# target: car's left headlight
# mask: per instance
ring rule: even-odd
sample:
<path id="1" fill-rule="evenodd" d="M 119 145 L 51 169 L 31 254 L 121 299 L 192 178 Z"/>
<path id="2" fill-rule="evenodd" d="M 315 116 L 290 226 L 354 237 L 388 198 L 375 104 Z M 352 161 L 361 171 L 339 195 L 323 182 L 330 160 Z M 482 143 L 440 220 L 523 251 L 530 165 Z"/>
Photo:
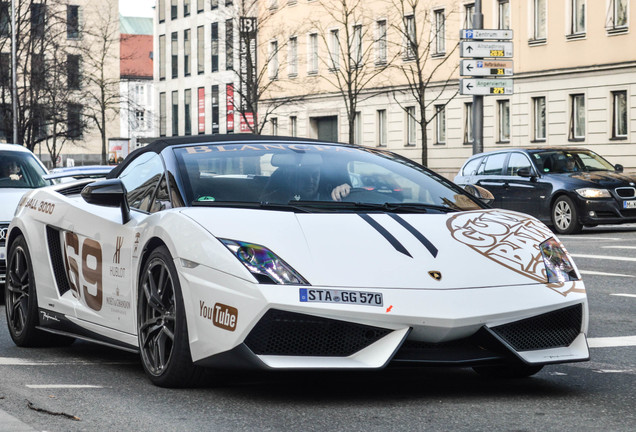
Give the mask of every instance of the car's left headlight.
<path id="1" fill-rule="evenodd" d="M 582 197 L 587 199 L 604 198 L 611 198 L 611 194 L 607 189 L 587 188 L 579 188 L 581 189 L 576 189 L 576 193 Z"/>
<path id="2" fill-rule="evenodd" d="M 561 247 L 560 243 L 553 238 L 551 238 L 540 244 L 540 248 L 546 269 L 548 283 L 560 283 L 570 281 L 579 280 L 579 277 L 566 251 Z"/>
<path id="3" fill-rule="evenodd" d="M 310 284 L 287 263 L 266 247 L 259 245 L 245 242 L 226 239 L 219 239 L 254 276 L 260 283 L 308 285 Z"/>

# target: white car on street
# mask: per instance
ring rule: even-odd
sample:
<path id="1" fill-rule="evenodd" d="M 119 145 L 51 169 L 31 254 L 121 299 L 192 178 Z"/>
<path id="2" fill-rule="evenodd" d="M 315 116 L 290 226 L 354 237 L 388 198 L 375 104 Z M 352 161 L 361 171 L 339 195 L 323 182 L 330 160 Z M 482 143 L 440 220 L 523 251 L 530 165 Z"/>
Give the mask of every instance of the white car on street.
<path id="1" fill-rule="evenodd" d="M 12 339 L 19 347 L 68 342 L 80 338 L 139 353 L 146 373 L 156 386 L 179 387 L 197 384 L 205 370 L 216 371 L 226 368 L 297 369 L 379 369 L 391 364 L 472 366 L 478 373 L 490 376 L 523 377 L 537 373 L 544 365 L 588 360 L 588 303 L 581 275 L 560 240 L 543 224 L 529 215 L 489 207 L 451 182 L 402 156 L 378 149 L 298 138 L 245 135 L 219 135 L 162 139 L 132 153 L 103 180 L 85 180 L 82 192 L 79 183 L 61 184 L 32 191 L 22 198 L 8 232 L 7 322 Z"/>

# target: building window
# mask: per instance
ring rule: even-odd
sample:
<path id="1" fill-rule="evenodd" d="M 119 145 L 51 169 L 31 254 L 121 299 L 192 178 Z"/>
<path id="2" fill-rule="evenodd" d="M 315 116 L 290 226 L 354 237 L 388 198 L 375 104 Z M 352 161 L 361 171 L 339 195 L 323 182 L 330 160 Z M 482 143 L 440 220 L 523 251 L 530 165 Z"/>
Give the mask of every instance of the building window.
<path id="1" fill-rule="evenodd" d="M 570 127 L 569 140 L 585 140 L 585 98 L 583 94 L 571 95 L 571 106 Z"/>
<path id="2" fill-rule="evenodd" d="M 218 8 L 218 0 L 210 0 L 211 8 L 213 10 Z"/>
<path id="3" fill-rule="evenodd" d="M 498 0 L 498 29 L 510 29 L 510 0 Z"/>
<path id="4" fill-rule="evenodd" d="M 205 0 L 197 0 L 197 13 L 204 11 L 204 6 Z"/>
<path id="5" fill-rule="evenodd" d="M 46 5 L 41 3 L 31 3 L 31 33 L 32 37 L 38 39 L 43 37 L 44 35 L 46 16 Z"/>
<path id="6" fill-rule="evenodd" d="M 204 26 L 198 26 L 197 29 L 197 74 L 204 74 L 204 62 L 205 64 L 204 57 Z"/>
<path id="7" fill-rule="evenodd" d="M 7 71 L 7 73 L 0 73 L 0 87 L 7 87 L 11 86 L 11 53 L 2 52 L 0 55 L 0 71 Z"/>
<path id="8" fill-rule="evenodd" d="M 362 25 L 354 25 L 353 30 L 352 57 L 350 66 L 352 69 L 356 69 L 362 67 L 363 56 L 362 45 Z"/>
<path id="9" fill-rule="evenodd" d="M 159 96 L 159 132 L 160 136 L 166 136 L 167 129 L 166 118 L 166 93 L 162 92 Z"/>
<path id="10" fill-rule="evenodd" d="M 67 38 L 71 39 L 75 39 L 79 38 L 79 6 L 73 5 L 67 5 L 67 20 L 66 24 L 67 28 Z"/>
<path id="11" fill-rule="evenodd" d="M 164 81 L 166 74 L 165 76 L 166 66 L 166 46 L 165 35 L 159 35 L 159 57 L 158 61 L 159 73 L 159 79 Z"/>
<path id="12" fill-rule="evenodd" d="M 330 70 L 335 71 L 339 69 L 340 48 L 339 35 L 339 29 L 331 29 L 330 32 L 329 50 L 330 64 Z"/>
<path id="13" fill-rule="evenodd" d="M 211 26 L 211 68 L 212 72 L 217 72 L 219 69 L 219 48 L 218 27 L 218 23 L 213 22 Z"/>
<path id="14" fill-rule="evenodd" d="M 211 97 L 212 109 L 211 113 L 212 121 L 212 134 L 218 134 L 219 132 L 220 111 L 219 106 L 219 85 L 213 85 L 211 89 Z"/>
<path id="15" fill-rule="evenodd" d="M 465 13 L 464 22 L 464 29 L 472 29 L 474 25 L 473 23 L 473 19 L 475 10 L 475 6 L 474 3 L 464 4 L 464 15 Z"/>
<path id="16" fill-rule="evenodd" d="M 415 58 L 416 37 L 415 20 L 413 15 L 409 15 L 404 17 L 405 29 L 405 51 L 404 60 L 411 60 Z"/>
<path id="17" fill-rule="evenodd" d="M 171 78 L 178 78 L 178 35 L 176 31 L 171 34 Z"/>
<path id="18" fill-rule="evenodd" d="M 31 55 L 31 82 L 34 87 L 39 87 L 43 86 L 45 79 L 46 74 L 45 59 L 44 54 L 40 53 L 35 53 Z"/>
<path id="19" fill-rule="evenodd" d="M 135 119 L 134 130 L 142 131 L 146 129 L 145 120 L 145 114 L 143 110 L 136 110 L 134 114 L 135 114 Z"/>
<path id="20" fill-rule="evenodd" d="M 464 103 L 464 144 L 472 144 L 474 140 L 473 129 L 473 109 L 472 102 Z"/>
<path id="21" fill-rule="evenodd" d="M 607 16 L 606 25 L 608 32 L 622 32 L 627 30 L 629 13 L 628 9 L 629 5 L 629 0 L 610 0 L 610 3 Z"/>
<path id="22" fill-rule="evenodd" d="M 233 28 L 233 22 L 231 18 L 225 21 L 226 29 L 226 70 L 233 70 L 234 51 Z"/>
<path id="23" fill-rule="evenodd" d="M 67 84 L 69 89 L 80 89 L 80 55 L 67 55 Z"/>
<path id="24" fill-rule="evenodd" d="M 171 20 L 173 20 L 177 19 L 178 13 L 178 0 L 171 0 Z"/>
<path id="25" fill-rule="evenodd" d="M 383 110 L 377 110 L 377 145 L 380 147 L 387 147 L 387 117 L 386 110 L 382 109 Z"/>
<path id="26" fill-rule="evenodd" d="M 387 20 L 378 20 L 376 23 L 377 34 L 376 43 L 376 65 L 383 65 L 387 63 Z"/>
<path id="27" fill-rule="evenodd" d="M 318 36 L 315 32 L 309 35 L 309 51 L 308 74 L 318 74 Z"/>
<path id="28" fill-rule="evenodd" d="M 354 144 L 361 145 L 362 143 L 362 118 L 361 113 L 360 111 L 356 111 L 354 118 Z"/>
<path id="29" fill-rule="evenodd" d="M 416 121 L 415 117 L 416 113 L 416 109 L 413 105 L 412 107 L 406 107 L 406 121 L 407 125 L 406 132 L 406 146 L 415 146 L 416 142 Z"/>
<path id="30" fill-rule="evenodd" d="M 278 118 L 276 117 L 272 117 L 271 120 L 271 125 L 272 135 L 278 135 Z"/>
<path id="31" fill-rule="evenodd" d="M 288 75 L 291 77 L 296 77 L 298 72 L 297 44 L 297 37 L 294 36 L 289 39 L 288 54 Z"/>
<path id="32" fill-rule="evenodd" d="M 295 116 L 291 116 L 290 119 L 290 136 L 294 137 L 298 136 L 297 127 L 297 117 Z"/>
<path id="33" fill-rule="evenodd" d="M 547 37 L 547 0 L 533 0 L 533 40 L 544 41 Z"/>
<path id="34" fill-rule="evenodd" d="M 536 97 L 532 99 L 533 103 L 534 129 L 534 141 L 546 141 L 546 97 Z"/>
<path id="35" fill-rule="evenodd" d="M 586 0 L 571 0 L 571 35 L 580 35 L 585 33 L 586 29 L 585 25 L 586 19 Z"/>
<path id="36" fill-rule="evenodd" d="M 192 44 L 190 38 L 191 30 L 187 28 L 184 32 L 184 76 L 190 76 L 191 72 L 191 50 Z"/>
<path id="37" fill-rule="evenodd" d="M 7 1 L 2 1 L 0 4 L 0 36 L 9 36 L 10 34 L 11 17 L 10 12 L 10 3 Z"/>
<path id="38" fill-rule="evenodd" d="M 510 100 L 497 100 L 498 112 L 498 141 L 502 143 L 510 142 Z"/>
<path id="39" fill-rule="evenodd" d="M 435 105 L 436 117 L 436 144 L 445 144 L 446 140 L 446 120 L 445 105 Z"/>
<path id="40" fill-rule="evenodd" d="M 178 136 L 179 116 L 178 95 L 178 91 L 173 91 L 172 94 L 172 136 Z"/>
<path id="41" fill-rule="evenodd" d="M 444 54 L 446 49 L 445 42 L 445 11 L 442 9 L 434 11 L 435 21 L 435 54 Z"/>
<path id="42" fill-rule="evenodd" d="M 613 128 L 612 137 L 620 139 L 622 138 L 626 138 L 628 134 L 628 126 L 627 91 L 612 91 L 613 107 Z"/>
<path id="43" fill-rule="evenodd" d="M 183 0 L 183 3 L 184 17 L 190 15 L 190 0 Z"/>
<path id="44" fill-rule="evenodd" d="M 76 138 L 80 138 L 82 133 L 81 122 L 81 117 L 82 107 L 80 104 L 76 104 L 70 103 L 67 107 L 67 137 L 72 139 Z"/>
<path id="45" fill-rule="evenodd" d="M 158 12 L 158 18 L 160 23 L 164 22 L 165 20 L 165 0 L 158 0 L 158 6 L 157 4 Z"/>
<path id="46" fill-rule="evenodd" d="M 192 131 L 192 118 L 191 114 L 192 98 L 192 93 L 191 89 L 185 89 L 184 92 L 184 127 L 185 125 L 184 132 L 185 135 L 191 135 Z"/>
<path id="47" fill-rule="evenodd" d="M 279 70 L 278 51 L 278 43 L 275 39 L 274 41 L 270 41 L 269 48 L 268 70 L 269 78 L 273 80 L 277 79 Z"/>

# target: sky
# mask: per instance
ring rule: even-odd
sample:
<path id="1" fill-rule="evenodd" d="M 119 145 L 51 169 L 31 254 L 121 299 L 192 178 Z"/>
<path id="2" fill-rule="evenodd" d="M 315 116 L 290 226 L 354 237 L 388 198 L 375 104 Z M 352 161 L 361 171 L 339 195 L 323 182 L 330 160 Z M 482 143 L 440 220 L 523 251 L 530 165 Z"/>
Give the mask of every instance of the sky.
<path id="1" fill-rule="evenodd" d="M 153 17 L 153 8 L 156 0 L 119 0 L 119 6 L 120 14 L 124 16 L 143 17 Z"/>

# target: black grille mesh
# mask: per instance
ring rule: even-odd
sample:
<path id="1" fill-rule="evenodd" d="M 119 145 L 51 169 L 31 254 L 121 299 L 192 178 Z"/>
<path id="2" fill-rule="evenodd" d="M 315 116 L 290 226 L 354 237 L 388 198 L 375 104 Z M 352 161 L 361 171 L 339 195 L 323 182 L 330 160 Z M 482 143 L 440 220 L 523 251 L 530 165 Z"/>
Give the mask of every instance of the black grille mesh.
<path id="1" fill-rule="evenodd" d="M 247 337 L 245 343 L 257 355 L 316 356 L 342 357 L 351 355 L 377 341 L 392 331 L 391 330 L 302 314 L 270 309 L 261 319 Z"/>
<path id="2" fill-rule="evenodd" d="M 616 194 L 620 197 L 623 198 L 634 198 L 636 195 L 636 189 L 634 188 L 629 187 L 625 187 L 623 188 L 619 188 L 615 189 Z"/>
<path id="3" fill-rule="evenodd" d="M 64 259 L 62 255 L 62 250 L 60 238 L 60 231 L 47 225 L 46 231 L 47 233 L 47 239 L 51 263 L 55 277 L 60 296 L 70 290 L 70 286 L 68 280 L 65 268 Z"/>
<path id="4" fill-rule="evenodd" d="M 580 333 L 582 321 L 582 304 L 572 306 L 519 321 L 491 328 L 496 334 L 518 351 L 525 351 L 545 349 L 569 346 Z"/>

